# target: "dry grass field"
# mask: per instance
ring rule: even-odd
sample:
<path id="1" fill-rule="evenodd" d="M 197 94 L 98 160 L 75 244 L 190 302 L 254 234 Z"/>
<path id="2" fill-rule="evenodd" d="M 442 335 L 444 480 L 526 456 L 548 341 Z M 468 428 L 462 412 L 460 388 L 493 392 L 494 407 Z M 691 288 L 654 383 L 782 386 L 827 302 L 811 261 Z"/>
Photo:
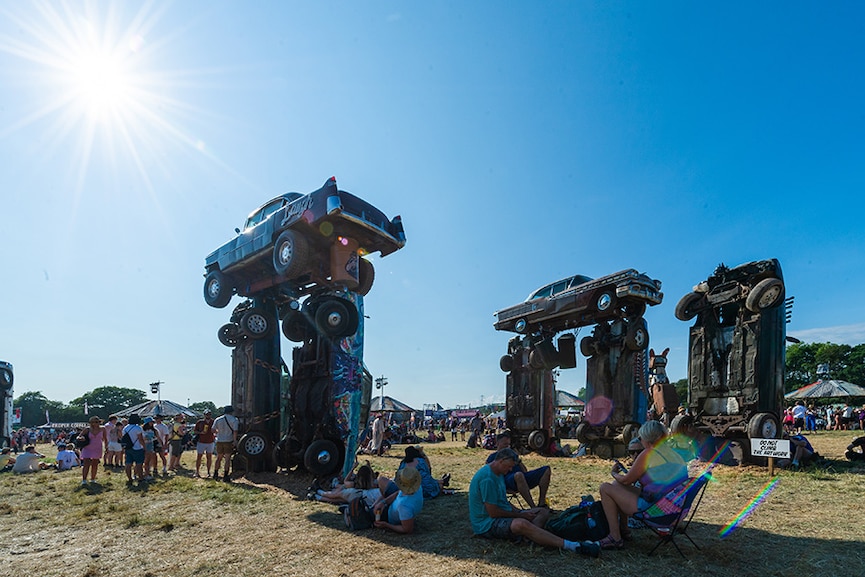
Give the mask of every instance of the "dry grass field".
<path id="1" fill-rule="evenodd" d="M 808 577 L 862 574 L 865 528 L 862 513 L 865 467 L 853 467 L 843 459 L 843 449 L 855 435 L 844 432 L 823 432 L 810 437 L 816 449 L 833 462 L 828 468 L 779 473 L 779 481 L 760 506 L 724 539 L 718 533 L 769 481 L 766 468 L 718 466 L 690 532 L 702 549 L 698 550 L 683 540 L 684 561 L 670 545 L 647 557 L 656 537 L 646 529 L 634 530 L 635 539 L 620 551 L 605 551 L 600 559 L 589 559 L 569 553 L 473 538 L 467 518 L 466 490 L 471 477 L 488 453 L 450 442 L 425 446 L 436 475 L 450 470 L 457 493 L 426 503 L 414 535 L 401 536 L 376 529 L 354 533 L 347 531 L 334 506 L 304 500 L 311 478 L 304 474 L 255 474 L 231 484 L 191 478 L 191 472 L 158 480 L 144 487 L 127 488 L 124 474 L 100 471 L 97 485 L 80 487 L 79 471 L 0 476 L 0 575 L 91 577 L 257 576 L 264 575 L 333 576 L 351 575 L 402 576 L 547 576 L 615 575 L 716 576 L 743 575 Z M 581 494 L 597 495 L 598 485 L 609 477 L 609 463 L 594 458 L 552 459 L 531 455 L 524 457 L 528 467 L 551 464 L 553 476 L 550 498 L 555 510 L 578 502 Z M 392 476 L 403 450 L 397 445 L 388 456 L 371 459 L 375 469 Z M 186 453 L 184 463 L 190 467 L 195 456 Z M 49 446 L 41 445 L 40 452 L 54 455 Z"/>

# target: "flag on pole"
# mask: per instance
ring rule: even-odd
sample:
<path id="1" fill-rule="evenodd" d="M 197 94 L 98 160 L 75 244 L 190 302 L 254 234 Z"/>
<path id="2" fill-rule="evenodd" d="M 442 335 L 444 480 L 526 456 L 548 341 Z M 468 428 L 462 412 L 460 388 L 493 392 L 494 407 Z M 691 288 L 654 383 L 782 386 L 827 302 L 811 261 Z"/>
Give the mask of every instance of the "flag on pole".
<path id="1" fill-rule="evenodd" d="M 88 404 L 86 400 L 85 399 L 84 408 L 84 414 L 87 415 L 89 414 L 88 409 Z"/>
<path id="2" fill-rule="evenodd" d="M 46 424 L 49 424 L 50 422 L 50 418 L 48 409 L 46 409 L 45 412 L 46 420 Z"/>

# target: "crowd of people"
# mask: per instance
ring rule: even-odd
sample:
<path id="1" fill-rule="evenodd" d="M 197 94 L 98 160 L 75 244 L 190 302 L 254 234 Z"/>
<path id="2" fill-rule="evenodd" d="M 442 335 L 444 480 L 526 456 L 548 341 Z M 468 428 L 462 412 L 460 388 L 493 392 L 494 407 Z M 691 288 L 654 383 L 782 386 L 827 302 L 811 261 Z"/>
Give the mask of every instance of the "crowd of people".
<path id="1" fill-rule="evenodd" d="M 220 465 L 224 482 L 231 482 L 230 467 L 238 436 L 239 423 L 232 406 L 225 406 L 222 415 L 214 419 L 210 410 L 206 410 L 201 418 L 192 425 L 187 424 L 185 416 L 179 413 L 168 424 L 162 414 L 144 418 L 136 414 L 122 419 L 112 414 L 104 423 L 99 416 L 89 418 L 88 426 L 77 430 L 41 431 L 22 429 L 16 432 L 12 446 L 3 450 L 0 459 L 0 471 L 8 470 L 14 473 L 30 473 L 48 469 L 64 471 L 80 466 L 82 486 L 96 483 L 101 464 L 104 471 L 123 470 L 128 484 L 152 482 L 161 470 L 163 476 L 180 471 L 182 452 L 189 450 L 195 451 L 194 477 L 218 480 Z M 37 441 L 55 444 L 58 454 L 53 463 L 46 462 L 46 457 L 34 450 Z M 23 452 L 18 452 L 18 447 L 24 447 Z"/>
<path id="2" fill-rule="evenodd" d="M 798 400 L 794 405 L 786 408 L 783 417 L 784 430 L 791 434 L 801 434 L 805 432 L 815 432 L 821 430 L 865 430 L 865 404 L 858 408 L 846 403 L 839 405 L 828 405 L 824 407 L 818 407 L 812 404 L 806 405 L 803 400 Z"/>

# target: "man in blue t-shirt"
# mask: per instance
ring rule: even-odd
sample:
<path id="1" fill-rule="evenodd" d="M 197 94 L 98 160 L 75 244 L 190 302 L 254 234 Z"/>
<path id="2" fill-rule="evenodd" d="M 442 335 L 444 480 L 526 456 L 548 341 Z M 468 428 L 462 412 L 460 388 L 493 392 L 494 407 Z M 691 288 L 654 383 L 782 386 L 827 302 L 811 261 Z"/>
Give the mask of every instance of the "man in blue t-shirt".
<path id="1" fill-rule="evenodd" d="M 513 508 L 508 501 L 503 476 L 521 461 L 514 449 L 505 448 L 495 452 L 489 463 L 484 465 L 474 476 L 469 486 L 469 513 L 472 529 L 475 534 L 485 538 L 516 540 L 520 537 L 524 537 L 543 546 L 569 550 L 597 558 L 600 553 L 600 546 L 595 542 L 587 541 L 581 542 L 567 541 L 543 529 L 551 513 L 548 508 L 535 507 L 527 510 L 518 510 Z"/>
<path id="2" fill-rule="evenodd" d="M 538 486 L 539 490 L 538 505 L 546 507 L 546 495 L 550 484 L 551 470 L 549 466 L 543 466 L 529 471 L 523 464 L 518 462 L 503 476 L 507 490 L 511 492 L 519 492 L 520 496 L 524 499 L 530 508 L 536 507 L 530 490 Z M 497 450 L 511 447 L 511 434 L 506 430 L 496 436 Z M 491 462 L 496 453 L 494 452 L 487 458 L 487 463 Z"/>

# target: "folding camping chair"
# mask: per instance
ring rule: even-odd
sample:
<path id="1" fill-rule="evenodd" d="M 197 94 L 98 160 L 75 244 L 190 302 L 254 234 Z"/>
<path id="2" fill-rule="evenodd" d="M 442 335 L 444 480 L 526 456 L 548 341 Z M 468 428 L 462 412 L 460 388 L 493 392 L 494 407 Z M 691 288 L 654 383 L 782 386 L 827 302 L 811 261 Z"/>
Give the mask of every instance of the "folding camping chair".
<path id="1" fill-rule="evenodd" d="M 687 531 L 700 503 L 711 476 L 711 465 L 703 473 L 696 477 L 690 478 L 669 492 L 657 502 L 645 511 L 637 513 L 632 517 L 642 522 L 656 534 L 660 539 L 647 555 L 652 555 L 661 545 L 672 543 L 681 556 L 685 557 L 675 540 L 677 534 L 684 535 L 697 549 L 701 549 L 688 534 Z"/>

